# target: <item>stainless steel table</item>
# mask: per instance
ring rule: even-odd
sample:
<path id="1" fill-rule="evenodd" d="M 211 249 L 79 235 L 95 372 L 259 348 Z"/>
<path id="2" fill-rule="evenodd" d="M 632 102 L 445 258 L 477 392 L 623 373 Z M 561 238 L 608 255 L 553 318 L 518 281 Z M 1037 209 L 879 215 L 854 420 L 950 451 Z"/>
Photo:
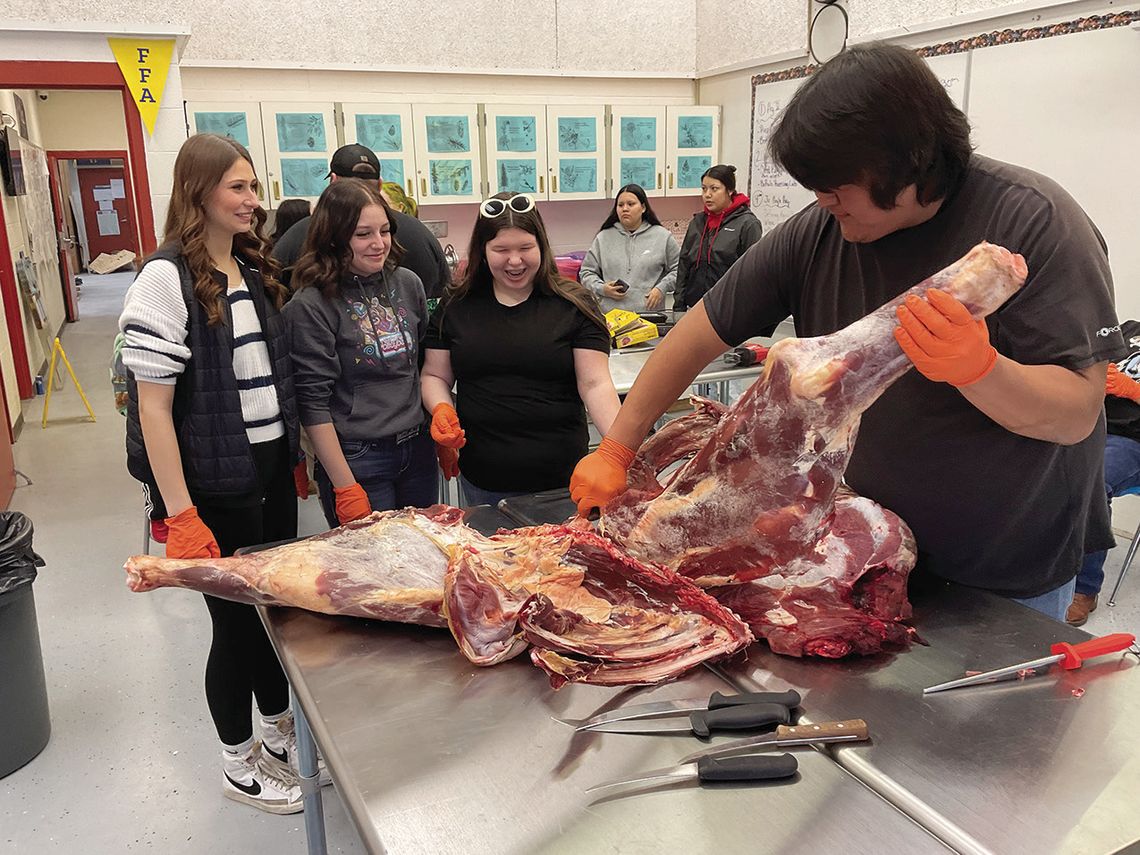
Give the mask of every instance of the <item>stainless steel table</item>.
<path id="1" fill-rule="evenodd" d="M 921 688 L 963 675 L 1047 655 L 1052 642 L 1088 640 L 1088 635 L 1000 597 L 950 585 L 939 585 L 915 596 L 915 625 L 928 646 L 915 645 L 905 653 L 844 661 L 799 660 L 774 655 L 755 644 L 747 660 L 724 669 L 739 688 L 798 689 L 811 720 L 863 717 L 870 726 L 874 745 L 856 750 L 844 746 L 832 752 L 841 765 L 955 849 L 964 852 L 1023 853 L 1110 853 L 1140 839 L 1140 749 L 1134 724 L 1140 720 L 1140 673 L 1135 655 L 1108 655 L 1072 672 L 1054 671 L 1025 681 L 949 691 L 923 697 Z"/>
<path id="2" fill-rule="evenodd" d="M 611 351 L 609 362 L 610 372 L 618 394 L 627 394 L 640 371 L 653 353 L 654 346 L 648 345 L 627 349 Z M 760 374 L 763 366 L 759 365 L 745 367 L 729 366 L 719 356 L 695 377 L 692 385 L 709 384 L 717 384 L 717 398 L 723 403 L 729 403 L 728 384 L 731 380 L 740 380 L 754 378 Z M 772 340 L 759 338 L 749 340 L 769 345 Z"/>
<path id="3" fill-rule="evenodd" d="M 552 692 L 544 675 L 524 657 L 490 668 L 478 669 L 464 659 L 447 631 L 319 615 L 293 609 L 267 609 L 265 622 L 348 812 L 369 852 L 414 853 L 726 853 L 918 853 L 947 851 L 924 830 L 856 780 L 821 752 L 800 749 L 798 778 L 766 785 L 664 788 L 590 803 L 584 788 L 613 777 L 669 765 L 700 745 L 694 738 L 611 734 L 579 735 L 550 716 L 581 718 L 616 704 L 635 700 L 708 694 L 728 685 L 710 671 L 699 669 L 680 682 L 650 690 L 625 690 L 573 685 Z"/>

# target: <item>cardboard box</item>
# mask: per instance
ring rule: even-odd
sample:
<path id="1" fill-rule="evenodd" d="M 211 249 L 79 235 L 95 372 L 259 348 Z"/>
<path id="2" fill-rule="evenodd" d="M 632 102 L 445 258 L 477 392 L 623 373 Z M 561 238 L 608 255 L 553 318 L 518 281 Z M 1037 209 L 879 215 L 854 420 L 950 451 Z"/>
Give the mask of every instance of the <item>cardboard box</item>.
<path id="1" fill-rule="evenodd" d="M 652 340 L 659 337 L 657 325 L 640 319 L 640 325 L 631 330 L 624 332 L 619 335 L 614 337 L 613 343 L 616 348 L 622 348 Z"/>
<path id="2" fill-rule="evenodd" d="M 95 274 L 106 274 L 132 265 L 136 257 L 134 252 L 127 250 L 122 250 L 112 254 L 102 253 L 88 264 L 88 271 Z"/>

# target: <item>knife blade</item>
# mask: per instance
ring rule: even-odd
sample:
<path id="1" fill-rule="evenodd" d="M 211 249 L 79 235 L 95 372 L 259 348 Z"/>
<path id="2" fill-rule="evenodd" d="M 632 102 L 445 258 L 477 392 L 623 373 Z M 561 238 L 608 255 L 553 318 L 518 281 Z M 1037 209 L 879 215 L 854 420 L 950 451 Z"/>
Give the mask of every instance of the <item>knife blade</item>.
<path id="1" fill-rule="evenodd" d="M 713 731 L 730 730 L 758 730 L 773 724 L 787 724 L 790 720 L 790 709 L 785 705 L 773 703 L 761 703 L 695 711 L 686 718 L 661 718 L 612 721 L 587 728 L 591 732 L 646 734 L 689 733 L 706 739 Z"/>
<path id="2" fill-rule="evenodd" d="M 702 757 L 724 757 L 745 752 L 754 753 L 771 749 L 814 744 L 865 741 L 870 737 L 865 720 L 860 719 L 788 726 L 778 725 L 773 733 L 750 737 L 721 744 L 711 749 L 706 748 L 684 757 L 679 762 L 683 763 L 695 761 Z"/>
<path id="3" fill-rule="evenodd" d="M 606 782 L 587 788 L 586 792 L 593 792 L 614 787 L 651 781 L 655 782 L 696 780 L 702 785 L 709 782 L 750 781 L 781 779 L 795 775 L 798 769 L 798 762 L 793 755 L 785 753 L 778 755 L 746 755 L 721 759 L 713 758 L 702 758 L 697 761 L 650 771 L 637 775 Z"/>
<path id="4" fill-rule="evenodd" d="M 716 691 L 707 698 L 694 697 L 640 704 L 630 706 L 600 714 L 576 723 L 576 730 L 592 729 L 601 724 L 618 721 L 675 716 L 700 711 L 726 708 L 736 706 L 765 703 L 779 704 L 791 708 L 798 706 L 802 700 L 800 694 L 793 690 L 782 692 L 757 692 L 728 695 Z M 556 719 L 568 724 L 566 720 Z"/>

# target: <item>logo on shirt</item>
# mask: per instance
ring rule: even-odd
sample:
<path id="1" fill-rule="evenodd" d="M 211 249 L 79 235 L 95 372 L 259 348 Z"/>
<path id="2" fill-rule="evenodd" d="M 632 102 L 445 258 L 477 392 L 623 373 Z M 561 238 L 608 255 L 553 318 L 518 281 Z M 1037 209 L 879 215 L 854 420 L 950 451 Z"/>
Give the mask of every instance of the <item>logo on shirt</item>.
<path id="1" fill-rule="evenodd" d="M 1112 327 L 1103 327 L 1096 332 L 1096 337 L 1107 337 L 1116 332 L 1120 332 L 1121 328 L 1119 324 Z"/>
<path id="2" fill-rule="evenodd" d="M 369 303 L 358 301 L 349 301 L 349 313 L 359 328 L 362 340 L 361 349 L 362 361 L 375 366 L 379 361 L 408 351 L 409 346 L 402 325 L 406 324 L 407 314 L 406 308 L 400 307 L 394 311 L 391 307 L 382 304 L 377 297 L 372 297 Z"/>

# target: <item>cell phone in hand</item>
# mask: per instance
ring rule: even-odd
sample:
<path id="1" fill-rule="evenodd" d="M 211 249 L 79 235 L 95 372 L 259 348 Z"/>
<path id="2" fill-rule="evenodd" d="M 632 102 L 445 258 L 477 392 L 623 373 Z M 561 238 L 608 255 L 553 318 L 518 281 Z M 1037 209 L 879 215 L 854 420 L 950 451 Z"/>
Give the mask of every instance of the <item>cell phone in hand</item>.
<path id="1" fill-rule="evenodd" d="M 620 279 L 615 280 L 614 285 L 615 288 L 622 293 L 626 293 L 629 289 L 629 285 L 624 280 Z"/>

